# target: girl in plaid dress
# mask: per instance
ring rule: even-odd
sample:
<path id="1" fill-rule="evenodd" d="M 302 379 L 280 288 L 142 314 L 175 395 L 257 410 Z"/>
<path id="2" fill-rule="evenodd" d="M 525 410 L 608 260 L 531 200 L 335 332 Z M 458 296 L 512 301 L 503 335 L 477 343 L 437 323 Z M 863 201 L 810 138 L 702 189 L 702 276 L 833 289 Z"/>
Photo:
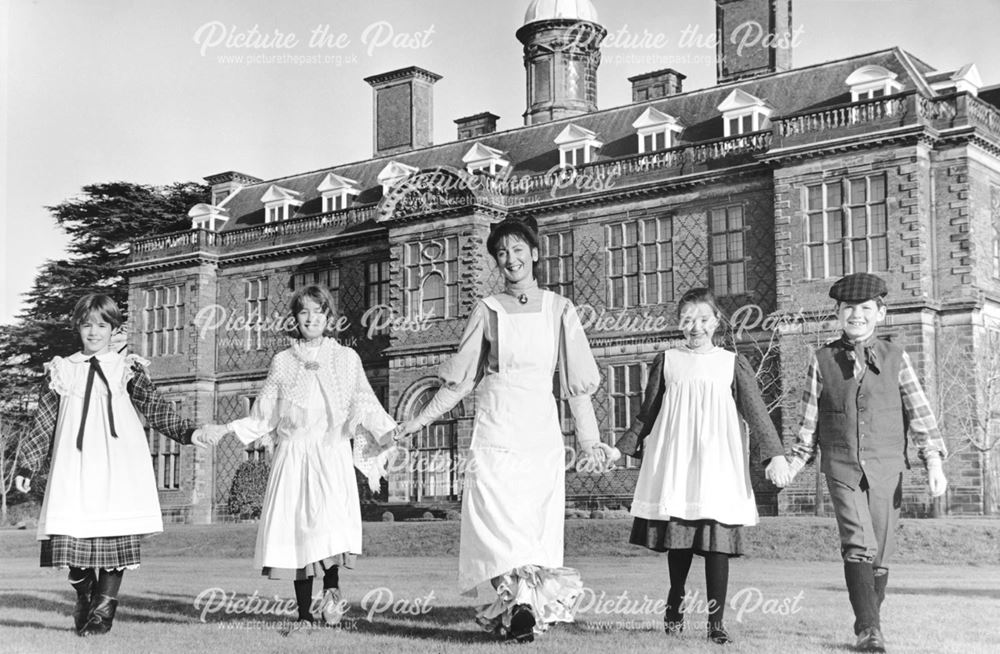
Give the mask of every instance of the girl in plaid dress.
<path id="1" fill-rule="evenodd" d="M 48 389 L 42 396 L 29 433 L 21 445 L 22 468 L 16 486 L 25 493 L 30 489 L 30 475 L 48 465 L 49 474 L 36 537 L 41 541 L 41 566 L 69 568 L 69 580 L 78 595 L 73 614 L 75 629 L 80 636 L 105 634 L 111 629 L 118 602 L 117 597 L 124 570 L 140 566 L 140 536 L 162 531 L 161 512 L 146 434 L 138 413 L 142 413 L 151 427 L 179 443 L 191 444 L 195 429 L 191 422 L 178 416 L 156 390 L 145 370 L 149 362 L 135 355 L 123 355 L 111 348 L 111 337 L 124 320 L 112 298 L 102 294 L 88 294 L 76 303 L 71 320 L 81 339 L 83 350 L 68 357 L 55 357 L 46 366 L 49 380 Z"/>

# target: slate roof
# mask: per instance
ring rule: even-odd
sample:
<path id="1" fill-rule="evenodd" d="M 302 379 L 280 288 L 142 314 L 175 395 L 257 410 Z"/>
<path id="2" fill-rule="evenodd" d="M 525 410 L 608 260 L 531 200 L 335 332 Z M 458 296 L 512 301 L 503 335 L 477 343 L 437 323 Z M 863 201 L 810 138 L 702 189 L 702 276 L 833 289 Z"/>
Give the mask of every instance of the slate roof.
<path id="1" fill-rule="evenodd" d="M 736 87 L 765 101 L 774 108 L 773 118 L 850 102 L 850 93 L 845 81 L 852 72 L 864 65 L 879 65 L 897 74 L 903 91 L 915 89 L 926 95 L 934 95 L 925 78 L 934 68 L 897 47 L 745 80 L 732 82 L 649 101 L 640 102 L 531 126 L 524 126 L 458 141 L 452 141 L 403 153 L 388 155 L 265 181 L 245 187 L 226 204 L 230 218 L 223 229 L 227 231 L 265 222 L 261 197 L 272 184 L 300 192 L 304 202 L 295 215 L 308 215 L 321 213 L 321 200 L 317 187 L 329 172 L 359 181 L 361 192 L 354 200 L 355 205 L 375 203 L 381 198 L 382 190 L 375 177 L 392 160 L 422 169 L 445 165 L 462 169 L 462 158 L 475 142 L 503 151 L 513 167 L 512 173 L 520 176 L 544 172 L 559 164 L 559 151 L 553 140 L 570 122 L 593 131 L 603 144 L 596 161 L 618 158 L 637 153 L 637 141 L 632 123 L 650 106 L 679 119 L 686 127 L 680 136 L 680 145 L 723 137 L 723 126 L 718 106 Z"/>

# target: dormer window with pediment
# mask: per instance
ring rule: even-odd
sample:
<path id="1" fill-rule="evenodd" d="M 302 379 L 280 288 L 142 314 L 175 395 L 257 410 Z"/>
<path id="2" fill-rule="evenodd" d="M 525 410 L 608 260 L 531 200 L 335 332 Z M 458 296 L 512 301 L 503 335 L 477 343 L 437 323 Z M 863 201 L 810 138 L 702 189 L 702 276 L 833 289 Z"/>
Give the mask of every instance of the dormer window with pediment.
<path id="1" fill-rule="evenodd" d="M 758 131 L 768 128 L 770 124 L 770 117 L 774 110 L 765 101 L 739 89 L 734 89 L 717 108 L 722 114 L 725 138 Z"/>
<path id="2" fill-rule="evenodd" d="M 939 93 L 959 93 L 964 92 L 976 96 L 983 83 L 977 67 L 973 62 L 954 72 L 940 72 L 928 74 L 927 79 L 933 89 Z"/>
<path id="3" fill-rule="evenodd" d="M 228 212 L 225 208 L 211 204 L 203 203 L 198 203 L 188 211 L 188 216 L 192 219 L 192 229 L 204 229 L 210 231 L 220 231 L 229 219 Z"/>
<path id="4" fill-rule="evenodd" d="M 898 75 L 881 66 L 873 65 L 868 65 L 855 70 L 844 82 L 850 87 L 852 103 L 882 97 L 900 92 L 903 85 L 897 81 Z"/>
<path id="5" fill-rule="evenodd" d="M 384 195 L 397 183 L 419 171 L 418 168 L 394 161 L 390 161 L 377 176 L 377 181 L 381 184 Z"/>
<path id="6" fill-rule="evenodd" d="M 328 213 L 345 209 L 349 207 L 354 197 L 360 193 L 357 181 L 329 172 L 316 189 L 321 194 L 322 204 L 322 213 Z"/>
<path id="7" fill-rule="evenodd" d="M 271 185 L 261 199 L 265 209 L 265 223 L 272 223 L 290 219 L 298 207 L 302 205 L 301 193 L 275 185 Z"/>
<path id="8" fill-rule="evenodd" d="M 590 163 L 596 160 L 596 152 L 604 144 L 597 140 L 596 133 L 571 123 L 564 128 L 554 140 L 560 151 L 560 166 L 564 168 L 575 167 Z"/>
<path id="9" fill-rule="evenodd" d="M 501 151 L 482 144 L 483 143 L 476 142 L 463 157 L 462 160 L 466 167 L 467 172 L 471 173 L 482 172 L 492 175 L 496 175 L 499 171 L 510 165 L 510 161 L 504 158 L 505 153 Z"/>
<path id="10" fill-rule="evenodd" d="M 676 118 L 649 106 L 631 125 L 636 130 L 639 146 L 638 153 L 646 153 L 675 147 L 683 127 Z"/>

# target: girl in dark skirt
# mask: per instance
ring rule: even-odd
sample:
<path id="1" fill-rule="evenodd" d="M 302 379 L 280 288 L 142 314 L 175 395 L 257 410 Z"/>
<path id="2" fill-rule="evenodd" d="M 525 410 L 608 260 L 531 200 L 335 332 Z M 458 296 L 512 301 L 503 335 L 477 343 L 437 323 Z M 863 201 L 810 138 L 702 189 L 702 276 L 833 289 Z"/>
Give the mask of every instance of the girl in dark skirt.
<path id="1" fill-rule="evenodd" d="M 141 535 L 163 531 L 160 506 L 145 430 L 137 412 L 142 412 L 151 428 L 181 443 L 190 444 L 195 430 L 190 421 L 180 418 L 156 390 L 145 370 L 149 362 L 135 355 L 122 355 L 111 347 L 112 336 L 123 322 L 119 309 L 107 295 L 91 294 L 80 299 L 73 310 L 73 324 L 81 339 L 83 350 L 68 357 L 55 357 L 47 366 L 50 388 L 42 395 L 30 430 L 20 449 L 22 467 L 15 482 L 20 491 L 29 491 L 31 474 L 48 463 L 49 476 L 38 526 L 42 567 L 69 568 L 69 580 L 78 595 L 73 613 L 75 629 L 80 636 L 101 635 L 112 629 L 123 571 L 139 567 Z"/>
<path id="2" fill-rule="evenodd" d="M 677 635 L 683 630 L 682 605 L 688 573 L 694 554 L 704 557 L 709 612 L 708 637 L 717 644 L 732 642 L 723 624 L 730 557 L 742 555 L 741 526 L 757 524 L 757 510 L 750 482 L 748 444 L 741 430 L 740 417 L 750 425 L 750 437 L 759 444 L 760 458 L 773 461 L 768 468 L 787 466 L 781 444 L 762 399 L 750 364 L 741 356 L 715 346 L 712 336 L 724 318 L 709 289 L 698 288 L 686 292 L 678 304 L 679 326 L 686 340 L 683 346 L 658 354 L 651 369 L 640 413 L 617 445 L 622 453 L 643 457 L 631 510 L 635 518 L 629 542 L 668 554 L 670 586 L 664 620 L 667 633 Z"/>

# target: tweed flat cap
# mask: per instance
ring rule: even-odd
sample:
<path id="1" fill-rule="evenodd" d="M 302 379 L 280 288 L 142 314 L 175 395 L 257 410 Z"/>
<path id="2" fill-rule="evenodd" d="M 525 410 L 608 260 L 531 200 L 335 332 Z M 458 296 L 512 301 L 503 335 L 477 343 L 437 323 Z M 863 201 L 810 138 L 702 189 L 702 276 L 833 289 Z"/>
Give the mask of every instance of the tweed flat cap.
<path id="1" fill-rule="evenodd" d="M 843 277 L 833 284 L 829 293 L 830 297 L 837 301 L 855 304 L 885 296 L 888 291 L 885 281 L 878 276 L 868 273 L 855 273 Z"/>

